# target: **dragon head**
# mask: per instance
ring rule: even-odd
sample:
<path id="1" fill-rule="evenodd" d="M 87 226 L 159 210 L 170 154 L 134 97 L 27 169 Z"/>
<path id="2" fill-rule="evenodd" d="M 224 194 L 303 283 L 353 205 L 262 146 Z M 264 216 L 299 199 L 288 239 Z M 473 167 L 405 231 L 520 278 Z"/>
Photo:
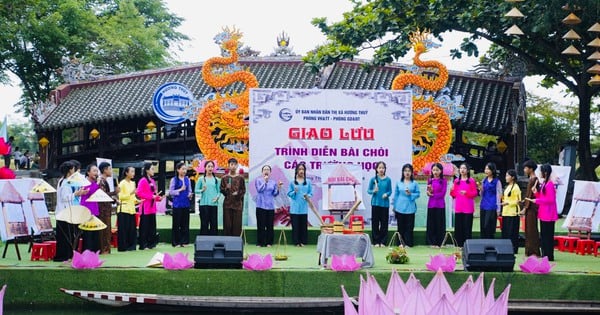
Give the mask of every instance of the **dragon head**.
<path id="1" fill-rule="evenodd" d="M 430 38 L 431 32 L 426 29 L 422 31 L 418 30 L 409 34 L 409 39 L 413 46 L 415 53 L 423 53 L 428 51 L 428 50 L 440 47 L 442 45 L 432 42 L 434 41 Z"/>
<path id="2" fill-rule="evenodd" d="M 221 48 L 229 51 L 237 49 L 239 44 L 238 43 L 243 34 L 238 30 L 234 26 L 231 30 L 229 27 L 225 27 L 222 32 L 221 32 L 214 37 L 214 42 L 220 46 Z"/>

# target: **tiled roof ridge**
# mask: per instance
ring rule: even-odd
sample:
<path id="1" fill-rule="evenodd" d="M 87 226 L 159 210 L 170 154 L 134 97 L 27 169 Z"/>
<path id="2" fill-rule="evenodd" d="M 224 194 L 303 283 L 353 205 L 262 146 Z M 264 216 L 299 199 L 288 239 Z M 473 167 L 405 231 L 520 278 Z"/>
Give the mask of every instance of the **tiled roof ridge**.
<path id="1" fill-rule="evenodd" d="M 187 63 L 156 69 L 151 69 L 114 75 L 103 77 L 93 81 L 85 81 L 63 85 L 56 89 L 60 90 L 69 85 L 69 90 L 80 87 L 84 87 L 92 85 L 103 84 L 118 81 L 138 78 L 163 74 L 172 72 L 187 71 L 193 71 L 202 68 L 204 62 Z M 302 56 L 286 56 L 282 57 L 266 56 L 259 56 L 255 57 L 244 57 L 239 60 L 240 63 L 258 62 L 263 63 L 282 63 L 291 62 L 293 63 L 302 62 Z M 449 74 L 455 76 L 467 77 L 480 80 L 499 81 L 513 83 L 521 81 L 521 78 L 498 77 L 487 75 L 483 75 L 472 72 L 467 72 L 452 70 L 448 70 Z M 338 61 L 336 64 L 345 65 L 354 65 L 359 66 L 369 62 L 371 60 L 356 58 L 352 60 L 346 59 Z M 391 68 L 393 69 L 410 66 L 408 64 L 396 63 L 395 62 L 377 67 L 381 68 Z M 63 98 L 67 95 L 61 95 Z"/>
<path id="2" fill-rule="evenodd" d="M 479 80 L 499 82 L 498 81 L 509 83 L 513 83 L 522 81 L 522 78 L 514 77 L 501 77 L 492 75 L 488 75 L 480 74 L 470 71 L 463 71 L 453 70 L 447 69 L 448 73 L 453 76 L 457 76 L 471 78 Z M 371 62 L 367 59 L 354 58 L 353 60 L 345 59 L 337 62 L 337 64 L 345 65 L 346 64 L 358 66 Z M 382 66 L 376 66 L 379 68 L 390 69 L 394 69 L 406 67 L 411 66 L 408 64 L 393 62 Z"/>

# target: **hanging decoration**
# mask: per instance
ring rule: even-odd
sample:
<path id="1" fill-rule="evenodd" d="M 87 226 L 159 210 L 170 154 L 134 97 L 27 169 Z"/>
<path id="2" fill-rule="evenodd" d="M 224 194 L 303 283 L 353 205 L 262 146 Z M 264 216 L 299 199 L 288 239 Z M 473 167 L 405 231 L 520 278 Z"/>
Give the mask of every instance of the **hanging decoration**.
<path id="1" fill-rule="evenodd" d="M 511 10 L 503 16 L 505 17 L 512 18 L 524 18 L 525 16 L 519 11 L 517 7 L 513 6 Z M 514 23 L 513 24 L 513 25 L 504 32 L 505 34 L 510 35 L 524 35 L 523 31 Z M 512 3 L 521 2 L 525 0 L 504 0 L 508 2 Z"/>
<path id="2" fill-rule="evenodd" d="M 432 48 L 440 47 L 429 38 L 430 34 L 427 30 L 422 32 L 418 30 L 409 36 L 415 52 L 413 60 L 415 66 L 397 75 L 392 82 L 392 90 L 410 89 L 413 93 L 413 115 L 412 119 L 413 129 L 412 139 L 413 143 L 413 165 L 416 173 L 420 173 L 425 165 L 430 162 L 448 161 L 446 155 L 451 145 L 452 133 L 451 119 L 460 119 L 464 114 L 464 108 L 461 104 L 462 97 L 457 97 L 453 99 L 447 95 L 443 95 L 434 99 L 431 94 L 436 91 L 444 91 L 449 75 L 445 65 L 437 61 L 421 61 L 420 55 Z M 437 68 L 437 76 L 433 80 L 430 75 L 422 74 L 422 68 L 428 69 Z"/>
<path id="3" fill-rule="evenodd" d="M 214 57 L 207 60 L 202 67 L 202 76 L 206 84 L 214 88 L 217 92 L 208 97 L 202 99 L 203 104 L 197 119 L 195 132 L 196 140 L 200 150 L 206 159 L 215 160 L 221 165 L 227 165 L 228 158 L 236 158 L 241 165 L 248 165 L 249 133 L 248 121 L 249 111 L 249 89 L 258 87 L 258 82 L 256 78 L 250 71 L 242 69 L 237 63 L 238 59 L 238 49 L 242 46 L 239 40 L 243 34 L 235 29 L 224 28 L 215 38 L 215 43 L 219 44 L 225 56 L 221 57 Z M 221 92 L 225 87 L 239 82 L 245 85 L 245 89 L 240 92 Z"/>
<path id="4" fill-rule="evenodd" d="M 573 26 L 581 23 L 581 19 L 572 12 L 581 9 L 575 5 L 571 6 L 568 4 L 562 7 L 563 10 L 570 12 L 562 21 L 562 23 L 568 26 L 569 30 L 562 38 L 571 42 L 571 43 L 566 49 L 561 52 L 561 54 L 574 56 L 581 55 L 581 53 L 572 43 L 581 39 L 580 35 L 573 30 Z"/>

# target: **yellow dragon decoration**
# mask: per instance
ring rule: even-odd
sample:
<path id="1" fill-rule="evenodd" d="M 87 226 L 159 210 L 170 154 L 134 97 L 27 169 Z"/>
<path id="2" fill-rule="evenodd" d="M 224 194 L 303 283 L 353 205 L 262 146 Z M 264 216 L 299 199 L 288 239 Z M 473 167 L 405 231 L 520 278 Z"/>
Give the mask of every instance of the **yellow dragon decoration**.
<path id="1" fill-rule="evenodd" d="M 444 109 L 434 102 L 433 98 L 424 97 L 423 95 L 413 95 L 413 134 L 412 138 L 413 144 L 413 166 L 416 173 L 420 172 L 427 162 L 440 162 L 451 146 L 452 128 L 450 118 Z M 418 30 L 411 34 L 410 38 L 415 54 L 413 61 L 416 66 L 423 68 L 438 68 L 437 78 L 431 79 L 419 74 L 403 72 L 397 75 L 392 82 L 392 90 L 403 90 L 407 85 L 412 84 L 432 92 L 437 91 L 445 87 L 449 77 L 447 69 L 443 64 L 437 61 L 424 61 L 420 60 L 420 55 L 428 51 L 428 46 L 432 45 L 428 31 L 421 32 Z"/>
<path id="2" fill-rule="evenodd" d="M 243 34 L 235 29 L 226 28 L 215 37 L 215 42 L 220 45 L 221 49 L 230 55 L 226 57 L 214 57 L 207 60 L 202 67 L 202 76 L 206 84 L 217 90 L 216 96 L 205 103 L 198 115 L 195 132 L 197 143 L 206 160 L 216 160 L 219 165 L 227 165 L 227 161 L 231 158 L 236 158 L 241 165 L 248 165 L 249 132 L 248 120 L 249 110 L 249 89 L 258 87 L 258 81 L 252 73 L 237 66 L 239 40 Z M 246 88 L 240 93 L 219 93 L 222 88 L 240 81 Z"/>

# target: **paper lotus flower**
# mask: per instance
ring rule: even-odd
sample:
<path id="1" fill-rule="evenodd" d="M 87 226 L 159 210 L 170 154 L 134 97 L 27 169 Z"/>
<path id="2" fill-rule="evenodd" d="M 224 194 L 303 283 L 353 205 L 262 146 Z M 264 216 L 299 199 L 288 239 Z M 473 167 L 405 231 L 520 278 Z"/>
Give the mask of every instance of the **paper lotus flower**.
<path id="1" fill-rule="evenodd" d="M 15 173 L 10 169 L 7 167 L 0 167 L 0 179 L 15 179 L 16 177 Z"/>
<path id="2" fill-rule="evenodd" d="M 99 251 L 93 252 L 89 250 L 85 250 L 82 254 L 76 251 L 73 252 L 72 267 L 76 269 L 94 269 L 99 267 L 105 262 L 99 259 Z"/>
<path id="3" fill-rule="evenodd" d="M 0 137 L 0 155 L 6 155 L 10 153 L 11 149 L 11 145 L 7 143 L 6 142 L 4 138 L 5 137 Z"/>
<path id="4" fill-rule="evenodd" d="M 409 278 L 403 285 L 391 285 L 392 281 L 402 281 L 394 271 L 388 284 L 388 292 L 384 293 L 371 275 L 366 282 L 360 274 L 360 281 L 358 301 L 358 312 L 355 305 L 349 297 L 342 285 L 342 291 L 344 303 L 344 314 L 421 314 L 425 315 L 484 314 L 493 315 L 508 314 L 508 301 L 510 289 L 509 284 L 497 299 L 494 298 L 494 287 L 495 281 L 491 282 L 488 292 L 485 295 L 483 283 L 483 272 L 474 283 L 470 274 L 463 285 L 453 294 L 443 272 L 439 271 L 425 290 L 412 272 Z M 409 289 L 403 293 L 399 288 L 404 287 Z"/>
<path id="5" fill-rule="evenodd" d="M 173 270 L 177 270 L 188 269 L 193 268 L 194 262 L 188 259 L 188 253 L 184 254 L 179 252 L 172 256 L 167 253 L 164 254 L 162 262 L 164 269 Z"/>
<path id="6" fill-rule="evenodd" d="M 331 258 L 331 264 L 330 268 L 334 271 L 353 271 L 357 270 L 361 268 L 361 263 L 357 262 L 355 255 L 347 255 L 345 254 L 340 256 L 334 254 Z"/>
<path id="7" fill-rule="evenodd" d="M 271 255 L 272 254 L 268 254 L 263 257 L 259 254 L 250 254 L 246 260 L 242 261 L 242 265 L 244 269 L 248 270 L 257 271 L 262 271 L 271 269 L 273 264 L 273 259 Z"/>
<path id="8" fill-rule="evenodd" d="M 451 272 L 455 271 L 456 263 L 456 257 L 452 255 L 451 256 L 447 256 L 441 253 L 434 256 L 430 256 L 430 261 L 425 265 L 429 271 L 437 272 L 438 269 L 440 269 L 444 272 Z"/>
<path id="9" fill-rule="evenodd" d="M 550 264 L 547 255 L 542 258 L 538 259 L 535 255 L 530 256 L 521 264 L 519 266 L 522 272 L 528 273 L 539 274 L 545 274 L 549 273 L 555 264 Z"/>
<path id="10" fill-rule="evenodd" d="M 3 285 L 2 288 L 1 290 L 0 288 L 0 315 L 4 314 L 3 313 L 3 300 L 5 293 L 7 285 Z"/>

